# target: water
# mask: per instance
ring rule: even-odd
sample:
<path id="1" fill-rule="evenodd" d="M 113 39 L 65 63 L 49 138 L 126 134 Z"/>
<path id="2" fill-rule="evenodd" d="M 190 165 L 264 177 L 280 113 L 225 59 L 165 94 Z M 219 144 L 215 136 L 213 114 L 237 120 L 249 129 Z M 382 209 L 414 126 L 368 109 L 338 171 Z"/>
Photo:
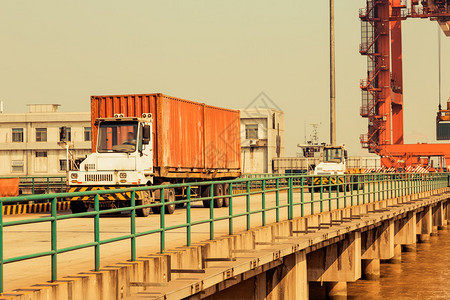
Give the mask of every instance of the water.
<path id="1" fill-rule="evenodd" d="M 402 264 L 381 264 L 381 279 L 374 281 L 358 280 L 357 282 L 348 284 L 348 299 L 450 299 L 450 229 L 439 231 L 439 236 L 432 237 L 429 243 L 421 244 L 417 243 L 417 251 L 413 252 L 402 252 Z"/>

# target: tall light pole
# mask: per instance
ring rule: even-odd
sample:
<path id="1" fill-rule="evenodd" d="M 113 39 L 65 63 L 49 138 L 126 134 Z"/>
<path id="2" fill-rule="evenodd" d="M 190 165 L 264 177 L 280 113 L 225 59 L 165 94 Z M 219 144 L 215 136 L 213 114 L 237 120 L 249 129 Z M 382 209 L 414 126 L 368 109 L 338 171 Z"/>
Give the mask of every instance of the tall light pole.
<path id="1" fill-rule="evenodd" d="M 336 115 L 335 94 L 335 47 L 334 24 L 334 0 L 330 0 L 330 141 L 331 145 L 336 145 Z"/>

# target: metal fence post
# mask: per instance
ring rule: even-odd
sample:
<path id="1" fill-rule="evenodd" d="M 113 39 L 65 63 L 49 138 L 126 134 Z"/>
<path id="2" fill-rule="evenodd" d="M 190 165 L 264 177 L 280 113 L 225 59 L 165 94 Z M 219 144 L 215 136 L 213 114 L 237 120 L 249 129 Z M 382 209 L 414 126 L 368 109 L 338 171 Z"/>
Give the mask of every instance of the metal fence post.
<path id="1" fill-rule="evenodd" d="M 366 175 L 363 175 L 363 196 L 362 194 L 363 198 L 363 204 L 365 204 L 366 192 Z"/>
<path id="2" fill-rule="evenodd" d="M 136 261 L 136 236 L 135 238 L 136 230 L 135 222 L 136 212 L 136 191 L 131 192 L 131 209 L 132 207 L 131 214 L 130 224 L 131 234 L 131 261 Z M 140 193 L 144 193 L 142 190 Z M 141 202 L 144 203 L 144 201 Z"/>
<path id="3" fill-rule="evenodd" d="M 332 180 L 331 176 L 329 176 L 328 185 L 329 183 L 328 188 L 328 211 L 331 211 L 331 196 L 332 184 Z M 336 178 L 336 182 L 335 183 L 337 189 L 338 187 L 338 179 L 339 178 L 335 177 Z"/>
<path id="4" fill-rule="evenodd" d="M 293 217 L 293 179 L 294 178 L 290 177 L 288 182 L 289 186 L 288 193 L 289 191 L 288 204 L 288 219 L 292 219 Z"/>
<path id="5" fill-rule="evenodd" d="M 302 176 L 300 180 L 301 188 L 301 217 L 305 216 L 304 215 L 304 177 Z"/>
<path id="6" fill-rule="evenodd" d="M 262 193 L 261 197 L 262 203 L 262 226 L 265 226 L 266 224 L 266 201 L 265 197 L 266 185 L 266 179 L 262 179 Z"/>
<path id="7" fill-rule="evenodd" d="M 382 175 L 378 175 L 377 177 L 378 185 L 378 197 L 377 201 L 380 201 L 381 199 L 381 187 L 382 179 Z"/>
<path id="8" fill-rule="evenodd" d="M 324 190 L 323 183 L 323 176 L 321 176 L 320 179 L 320 212 L 323 212 L 323 188 Z"/>
<path id="9" fill-rule="evenodd" d="M 99 230 L 100 232 L 99 226 L 100 228 L 99 221 L 100 216 L 99 213 L 99 194 L 96 194 L 94 198 L 94 209 L 96 213 L 94 217 L 94 231 L 95 251 L 95 271 L 98 271 L 100 268 L 100 235 Z"/>
<path id="10" fill-rule="evenodd" d="M 229 186 L 229 222 L 229 235 L 233 234 L 233 196 L 232 198 L 233 190 L 233 183 L 230 183 Z"/>
<path id="11" fill-rule="evenodd" d="M 351 175 L 350 178 L 350 198 L 351 206 L 355 205 L 354 204 L 354 189 L 355 185 L 354 180 L 355 182 L 355 176 L 356 176 L 357 179 L 359 175 Z"/>
<path id="12" fill-rule="evenodd" d="M 279 187 L 280 189 L 279 182 L 279 178 L 277 178 L 276 181 L 276 222 L 279 222 L 279 192 Z"/>
<path id="13" fill-rule="evenodd" d="M 247 191 L 246 198 L 246 214 L 247 212 L 246 219 L 247 222 L 246 227 L 248 231 L 250 228 L 250 181 L 247 181 L 246 184 L 246 193 Z"/>
<path id="14" fill-rule="evenodd" d="M 52 199 L 51 206 L 51 213 L 52 217 L 51 224 L 51 248 L 52 252 L 51 259 L 51 270 L 52 274 L 51 279 L 53 281 L 57 280 L 57 218 L 56 220 L 57 214 L 57 199 L 56 197 Z"/>
<path id="15" fill-rule="evenodd" d="M 213 240 L 214 238 L 214 220 L 213 222 L 214 216 L 214 184 L 211 184 L 210 187 L 210 217 L 210 240 Z"/>
<path id="16" fill-rule="evenodd" d="M 187 186 L 186 197 L 188 201 L 187 203 L 186 214 L 186 221 L 187 225 L 186 232 L 187 236 L 186 237 L 187 242 L 187 246 L 191 246 L 191 203 L 191 186 Z"/>
<path id="17" fill-rule="evenodd" d="M 340 194 L 341 185 L 340 184 L 340 178 L 338 174 L 336 177 L 337 184 L 336 195 L 336 207 L 338 210 L 340 206 L 339 204 L 341 195 Z M 330 200 L 329 210 L 331 211 L 331 202 Z M 344 182 L 345 181 L 345 177 L 343 181 Z M 342 186 L 345 186 L 343 182 L 343 184 Z"/>
<path id="18" fill-rule="evenodd" d="M 166 189 L 162 188 L 160 190 L 160 204 L 161 202 L 160 211 L 160 227 L 161 231 L 160 236 L 160 251 L 161 253 L 165 253 L 165 190 Z"/>

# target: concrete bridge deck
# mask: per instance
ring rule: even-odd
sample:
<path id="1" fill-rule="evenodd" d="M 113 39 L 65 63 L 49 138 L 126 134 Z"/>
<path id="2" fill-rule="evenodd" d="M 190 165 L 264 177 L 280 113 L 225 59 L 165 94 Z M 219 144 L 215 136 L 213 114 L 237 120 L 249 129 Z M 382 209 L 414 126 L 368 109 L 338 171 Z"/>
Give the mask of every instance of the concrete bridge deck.
<path id="1" fill-rule="evenodd" d="M 417 238 L 421 241 L 427 240 L 432 232 L 447 225 L 449 214 L 447 206 L 450 195 L 450 189 L 446 188 L 432 194 L 405 196 L 350 208 L 346 208 L 260 227 L 240 234 L 198 244 L 189 248 L 179 249 L 154 259 L 162 259 L 169 266 L 167 270 L 180 268 L 186 273 L 172 273 L 168 282 L 163 284 L 144 280 L 131 284 L 136 287 L 130 299 L 232 299 L 234 294 L 245 299 L 308 299 L 309 289 L 308 282 L 324 282 L 329 285 L 330 297 L 346 294 L 346 282 L 358 280 L 362 276 L 373 278 L 379 276 L 380 260 L 401 260 L 401 245 L 415 245 Z M 200 274 L 195 270 L 205 270 Z"/>
<path id="2" fill-rule="evenodd" d="M 159 238 L 157 234 L 138 238 L 138 260 L 129 262 L 130 248 L 129 240 L 101 246 L 101 267 L 97 272 L 85 270 L 92 269 L 92 248 L 58 255 L 59 272 L 57 281 L 45 282 L 49 270 L 48 257 L 5 265 L 5 289 L 15 291 L 4 293 L 0 299 L 102 299 L 147 298 L 173 299 L 186 298 L 199 299 L 211 297 L 226 299 L 229 295 L 237 292 L 250 299 L 299 299 L 308 297 L 310 282 L 326 282 L 332 295 L 344 290 L 345 282 L 357 280 L 363 274 L 376 277 L 380 259 L 398 259 L 400 245 L 413 245 L 416 241 L 416 234 L 420 240 L 425 240 L 439 226 L 445 226 L 448 218 L 447 200 L 450 192 L 446 187 L 383 200 L 392 190 L 376 190 L 376 183 L 365 186 L 366 195 L 349 195 L 335 200 L 337 192 L 327 192 L 323 195 L 332 199 L 308 204 L 311 197 L 317 200 L 320 193 L 279 192 L 279 203 L 285 207 L 279 209 L 278 223 L 275 209 L 265 212 L 265 220 L 260 211 L 251 216 L 248 224 L 246 215 L 233 219 L 233 234 L 229 235 L 229 221 L 214 221 L 214 240 L 210 240 L 210 224 L 206 223 L 192 227 L 192 246 L 186 248 L 186 227 L 166 232 L 167 250 L 164 254 L 148 254 L 159 252 Z M 20 225 L 21 231 L 10 227 L 4 228 L 4 239 L 11 238 L 16 242 L 5 244 L 4 257 L 38 251 L 50 240 L 48 224 L 38 224 Z M 92 219 L 85 217 L 58 221 L 58 247 L 66 247 L 75 243 L 93 241 Z M 262 194 L 252 195 L 247 202 L 245 197 L 233 197 L 233 215 L 245 214 L 249 202 L 252 211 L 275 207 L 276 198 L 274 193 L 266 193 L 262 202 Z M 113 215 L 101 218 L 101 240 L 129 232 L 130 221 L 127 215 Z M 153 215 L 148 218 L 136 218 L 136 231 L 159 226 L 159 216 Z M 166 216 L 166 226 L 176 225 L 186 219 L 186 209 L 182 209 L 170 216 Z M 192 221 L 209 219 L 210 210 L 198 207 L 192 210 Z M 291 217 L 288 212 L 289 198 L 307 203 L 295 206 Z M 230 213 L 227 208 L 214 209 L 214 217 L 225 217 Z M 369 203 L 350 206 L 364 201 Z M 301 284 L 292 285 L 292 280 Z M 34 262 L 27 266 L 24 262 Z"/>

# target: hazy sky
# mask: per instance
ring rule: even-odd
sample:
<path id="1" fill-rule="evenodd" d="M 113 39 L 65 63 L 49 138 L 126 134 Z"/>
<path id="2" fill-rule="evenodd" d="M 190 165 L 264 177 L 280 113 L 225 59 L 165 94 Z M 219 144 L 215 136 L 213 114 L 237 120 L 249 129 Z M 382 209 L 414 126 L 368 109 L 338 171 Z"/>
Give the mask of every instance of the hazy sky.
<path id="1" fill-rule="evenodd" d="M 61 111 L 89 111 L 90 95 L 149 93 L 160 92 L 170 95 L 230 108 L 244 108 L 263 90 L 285 113 L 286 141 L 286 155 L 295 155 L 296 144 L 304 141 L 304 124 L 320 123 L 320 140 L 329 141 L 329 66 L 328 1 L 206 0 L 154 1 L 150 0 L 132 1 L 97 0 L 83 1 L 14 0 L 0 2 L 0 33 L 1 41 L 0 80 L 1 84 L 0 95 L 6 113 L 25 112 L 27 103 L 62 103 Z M 428 20 L 403 21 L 405 125 L 405 142 L 433 142 L 435 137 L 435 119 L 438 101 L 437 24 Z M 360 22 L 357 10 L 365 5 L 365 0 L 339 0 L 334 2 L 336 7 L 337 142 L 348 145 L 350 155 L 365 155 L 359 144 L 359 134 L 367 132 L 367 120 L 358 116 L 361 103 L 359 81 L 366 73 L 366 58 L 358 53 L 360 38 Z M 450 39 L 442 35 L 443 103 L 450 96 Z"/>

